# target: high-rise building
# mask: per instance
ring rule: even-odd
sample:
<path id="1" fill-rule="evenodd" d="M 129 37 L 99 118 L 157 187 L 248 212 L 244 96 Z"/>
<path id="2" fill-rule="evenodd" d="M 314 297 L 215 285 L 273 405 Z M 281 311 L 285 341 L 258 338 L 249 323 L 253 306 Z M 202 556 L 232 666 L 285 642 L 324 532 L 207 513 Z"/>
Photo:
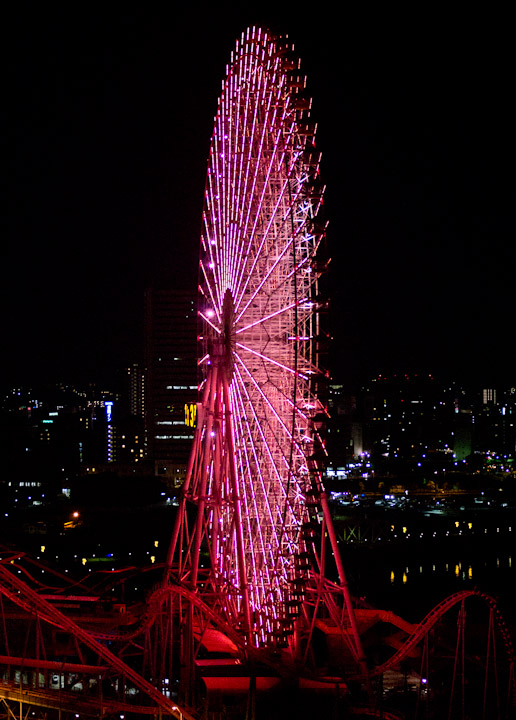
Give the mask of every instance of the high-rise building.
<path id="1" fill-rule="evenodd" d="M 139 363 L 133 363 L 127 370 L 128 402 L 128 411 L 131 416 L 144 418 L 145 414 L 145 375 L 143 370 Z"/>
<path id="2" fill-rule="evenodd" d="M 165 477 L 175 485 L 179 485 L 184 477 L 193 439 L 194 425 L 192 408 L 196 409 L 197 395 L 197 324 L 196 295 L 192 292 L 150 288 L 145 294 L 145 417 L 147 453 L 154 463 L 155 474 Z"/>

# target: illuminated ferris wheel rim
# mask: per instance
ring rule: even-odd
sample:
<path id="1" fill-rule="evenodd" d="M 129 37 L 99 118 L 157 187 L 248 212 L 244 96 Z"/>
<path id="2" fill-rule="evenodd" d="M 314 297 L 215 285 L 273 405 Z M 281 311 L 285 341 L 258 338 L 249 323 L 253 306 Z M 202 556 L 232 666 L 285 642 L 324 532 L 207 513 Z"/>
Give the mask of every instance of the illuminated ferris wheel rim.
<path id="1" fill-rule="evenodd" d="M 306 85 L 289 46 L 261 30 L 249 29 L 238 43 L 223 83 L 212 136 L 206 181 L 199 272 L 199 314 L 202 320 L 200 366 L 203 371 L 198 470 L 201 486 L 191 497 L 215 495 L 205 522 L 210 539 L 213 581 L 235 609 L 248 602 L 248 615 L 256 618 L 255 643 L 267 642 L 286 620 L 284 606 L 292 592 L 291 582 L 300 582 L 303 570 L 295 559 L 306 550 L 302 528 L 312 520 L 306 500 L 317 465 L 315 451 L 322 447 L 313 418 L 325 410 L 317 395 L 316 378 L 320 376 L 318 341 L 320 336 L 317 251 L 324 234 L 317 217 L 324 189 L 319 181 L 319 156 L 313 143 L 315 127 L 310 118 L 311 103 L 300 94 Z"/>

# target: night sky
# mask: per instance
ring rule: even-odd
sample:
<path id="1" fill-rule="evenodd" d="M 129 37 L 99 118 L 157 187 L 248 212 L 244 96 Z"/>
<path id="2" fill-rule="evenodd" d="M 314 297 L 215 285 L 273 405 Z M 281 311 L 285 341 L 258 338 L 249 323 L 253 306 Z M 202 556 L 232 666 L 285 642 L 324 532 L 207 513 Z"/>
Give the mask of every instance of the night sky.
<path id="1" fill-rule="evenodd" d="M 371 8 L 360 17 L 322 2 L 311 11 L 259 13 L 219 9 L 203 15 L 203 10 L 110 10 L 91 4 L 63 8 L 21 9 L 4 18 L 6 129 L 7 238 L 2 275 L 6 383 L 34 383 L 42 379 L 107 380 L 113 370 L 142 357 L 143 292 L 152 283 L 195 288 L 205 175 L 214 115 L 227 61 L 238 35 L 250 24 L 262 24 L 288 33 L 302 61 L 318 126 L 317 143 L 323 154 L 321 173 L 327 188 L 324 206 L 328 227 L 335 377 L 351 387 L 375 373 L 427 372 L 484 386 L 516 385 L 514 311 L 516 298 L 515 259 L 514 51 L 508 16 L 374 16 Z"/>

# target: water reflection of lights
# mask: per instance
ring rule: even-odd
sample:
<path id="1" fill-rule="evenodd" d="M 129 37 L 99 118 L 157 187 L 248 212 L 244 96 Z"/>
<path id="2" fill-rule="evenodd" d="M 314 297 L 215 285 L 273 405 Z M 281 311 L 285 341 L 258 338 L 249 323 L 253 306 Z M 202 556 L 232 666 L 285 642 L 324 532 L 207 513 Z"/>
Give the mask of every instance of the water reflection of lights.
<path id="1" fill-rule="evenodd" d="M 447 562 L 438 563 L 433 562 L 426 566 L 418 562 L 414 567 L 418 575 L 438 575 L 442 574 L 449 575 L 450 573 L 460 580 L 465 581 L 472 581 L 479 573 L 479 571 L 494 569 L 499 570 L 508 570 L 512 569 L 512 555 L 504 557 L 498 556 L 491 561 L 479 560 L 477 564 L 473 562 L 463 563 L 460 561 L 451 564 Z M 394 585 L 400 582 L 405 585 L 410 581 L 412 566 L 407 566 L 402 570 L 395 568 L 388 569 L 390 584 Z"/>
<path id="2" fill-rule="evenodd" d="M 420 516 L 414 515 L 412 519 L 412 528 L 405 517 L 403 524 L 389 524 L 390 535 L 386 539 L 391 541 L 401 539 L 408 540 L 414 537 L 420 540 L 429 539 L 451 538 L 451 537 L 487 535 L 492 537 L 496 535 L 512 535 L 513 530 L 512 525 L 483 526 L 479 520 L 461 519 L 448 518 L 448 524 L 445 517 L 436 530 L 434 525 L 425 530 L 421 528 L 421 523 Z M 427 517 L 427 512 L 422 514 Z M 377 541 L 381 540 L 378 536 Z"/>

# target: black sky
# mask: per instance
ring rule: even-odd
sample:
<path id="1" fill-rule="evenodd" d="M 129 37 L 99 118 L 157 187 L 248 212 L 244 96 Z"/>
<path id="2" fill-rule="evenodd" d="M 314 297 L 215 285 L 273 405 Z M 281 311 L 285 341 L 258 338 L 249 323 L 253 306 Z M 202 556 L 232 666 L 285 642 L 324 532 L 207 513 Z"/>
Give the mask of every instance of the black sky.
<path id="1" fill-rule="evenodd" d="M 214 114 L 225 68 L 237 36 L 249 24 L 264 24 L 290 34 L 307 75 L 322 160 L 329 253 L 332 257 L 331 290 L 337 376 L 351 385 L 376 372 L 431 372 L 484 385 L 516 384 L 514 313 L 515 306 L 514 57 L 508 16 L 456 17 L 421 15 L 378 18 L 367 8 L 361 17 L 323 4 L 309 15 L 303 11 L 249 12 L 223 6 L 203 15 L 203 10 L 111 9 L 92 6 L 19 10 L 4 18 L 7 54 L 4 93 L 6 104 L 7 238 L 3 272 L 6 382 L 33 382 L 40 378 L 79 377 L 93 380 L 109 376 L 111 370 L 141 357 L 143 292 L 150 282 L 195 285 L 205 171 Z"/>

